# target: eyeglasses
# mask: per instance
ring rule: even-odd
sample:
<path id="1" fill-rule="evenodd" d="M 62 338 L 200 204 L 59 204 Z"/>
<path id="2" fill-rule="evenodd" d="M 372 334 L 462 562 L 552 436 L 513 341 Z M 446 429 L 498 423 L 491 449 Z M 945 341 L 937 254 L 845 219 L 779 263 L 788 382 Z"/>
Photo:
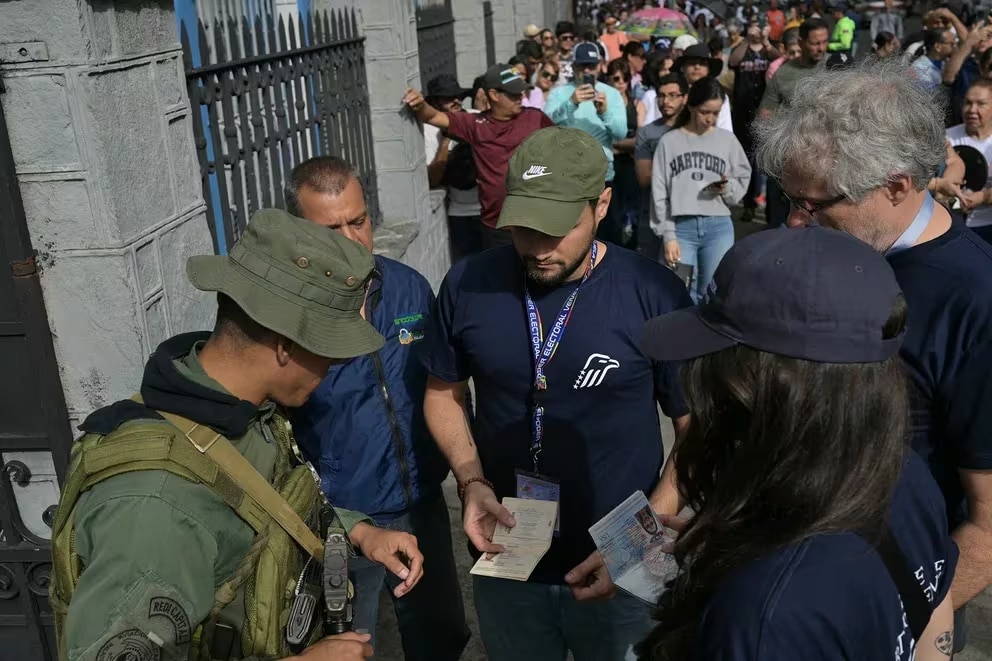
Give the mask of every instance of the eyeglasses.
<path id="1" fill-rule="evenodd" d="M 558 74 L 553 73 L 546 70 L 541 72 L 542 78 L 550 80 L 552 82 L 557 82 L 559 78 Z"/>
<path id="2" fill-rule="evenodd" d="M 612 82 L 617 83 L 624 83 L 628 82 L 627 79 L 622 76 L 613 76 L 611 79 Z"/>
<path id="3" fill-rule="evenodd" d="M 559 41 L 571 40 L 575 40 L 575 36 L 572 34 L 563 34 L 558 36 Z"/>
<path id="4" fill-rule="evenodd" d="M 836 196 L 825 201 L 813 203 L 805 200 L 799 201 L 794 199 L 786 193 L 779 182 L 779 187 L 784 197 L 789 201 L 791 205 L 805 212 L 810 218 L 815 220 L 815 216 L 826 209 L 846 199 L 848 196 L 841 194 Z"/>

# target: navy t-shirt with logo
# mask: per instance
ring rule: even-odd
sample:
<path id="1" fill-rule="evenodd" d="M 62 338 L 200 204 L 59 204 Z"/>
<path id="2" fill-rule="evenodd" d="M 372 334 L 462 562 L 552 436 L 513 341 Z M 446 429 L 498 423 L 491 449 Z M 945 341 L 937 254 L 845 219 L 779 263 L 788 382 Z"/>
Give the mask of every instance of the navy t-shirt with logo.
<path id="1" fill-rule="evenodd" d="M 831 661 L 842 658 L 869 661 L 908 661 L 913 658 L 914 643 L 897 588 L 878 552 L 863 538 L 852 533 L 821 534 L 776 551 L 738 569 L 721 584 L 705 608 L 697 633 L 695 659 L 710 661 Z M 948 532 L 941 493 L 920 457 L 909 452 L 889 510 L 889 524 L 895 540 L 924 593 L 932 612 L 948 595 L 959 552 Z"/>
<path id="2" fill-rule="evenodd" d="M 912 445 L 928 464 L 945 497 L 950 528 L 954 529 L 967 518 L 965 496 L 957 470 L 992 470 L 992 296 L 992 247 L 967 228 L 954 226 L 941 237 L 887 256 L 908 303 L 908 325 L 901 355 L 908 369 L 912 416 L 910 433 Z"/>
<path id="3" fill-rule="evenodd" d="M 560 481 L 560 532 L 530 580 L 561 585 L 565 574 L 595 550 L 587 529 L 637 489 L 649 494 L 658 481 L 664 458 L 657 405 L 671 418 L 687 414 L 678 383 L 678 365 L 651 361 L 640 349 L 643 326 L 648 319 L 691 304 L 683 284 L 667 267 L 632 252 L 611 245 L 580 290 L 560 344 L 545 370 L 549 388 L 541 395 L 544 407 L 544 436 L 539 472 Z M 453 266 L 441 286 L 435 312 L 421 347 L 422 359 L 429 372 L 447 383 L 474 379 L 477 414 L 472 429 L 486 477 L 494 483 L 497 497 L 516 496 L 516 469 L 533 471 L 529 450 L 532 436 L 531 394 L 534 377 L 534 363 L 524 301 L 524 269 L 511 245 L 478 254 Z M 552 289 L 530 286 L 546 335 L 577 280 Z"/>

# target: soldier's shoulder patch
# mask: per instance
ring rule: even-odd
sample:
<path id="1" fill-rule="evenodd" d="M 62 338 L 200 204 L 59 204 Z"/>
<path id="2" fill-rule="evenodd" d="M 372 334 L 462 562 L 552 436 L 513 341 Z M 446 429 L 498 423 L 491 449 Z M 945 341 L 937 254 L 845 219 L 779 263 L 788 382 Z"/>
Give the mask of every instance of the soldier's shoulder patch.
<path id="1" fill-rule="evenodd" d="M 161 661 L 161 647 L 152 640 L 149 635 L 133 627 L 113 635 L 100 646 L 95 657 L 96 661 Z"/>

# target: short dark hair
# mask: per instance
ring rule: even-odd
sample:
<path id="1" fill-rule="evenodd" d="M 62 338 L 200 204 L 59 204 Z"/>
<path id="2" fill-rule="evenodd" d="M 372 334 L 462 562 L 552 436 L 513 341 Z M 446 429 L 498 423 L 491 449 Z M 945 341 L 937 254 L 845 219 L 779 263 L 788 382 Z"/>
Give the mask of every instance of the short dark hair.
<path id="1" fill-rule="evenodd" d="M 232 346 L 239 349 L 243 349 L 255 344 L 260 344 L 268 342 L 278 334 L 260 324 L 250 317 L 239 304 L 226 294 L 217 293 L 217 311 L 213 334 L 218 337 L 222 337 Z"/>
<path id="2" fill-rule="evenodd" d="M 318 192 L 333 195 L 340 195 L 345 188 L 352 179 L 357 179 L 357 175 L 352 165 L 343 159 L 336 156 L 322 156 L 309 159 L 293 169 L 285 187 L 286 210 L 293 215 L 302 216 L 302 210 L 299 203 L 299 193 L 301 188 L 305 186 Z"/>
<path id="3" fill-rule="evenodd" d="M 670 73 L 659 78 L 656 88 L 656 92 L 660 92 L 660 88 L 664 86 L 674 84 L 678 85 L 680 92 L 684 95 L 688 94 L 689 90 L 689 85 L 684 76 L 680 73 Z"/>
<path id="4" fill-rule="evenodd" d="M 821 18 L 807 18 L 799 27 L 799 36 L 802 41 L 806 41 L 812 31 L 825 30 L 829 32 L 829 28 L 827 22 Z"/>
<path id="5" fill-rule="evenodd" d="M 643 84 L 647 87 L 657 89 L 659 76 L 658 71 L 664 63 L 665 59 L 672 59 L 669 50 L 656 50 L 647 54 L 647 59 L 646 64 L 642 72 Z"/>
<path id="6" fill-rule="evenodd" d="M 645 57 L 646 53 L 643 44 L 638 41 L 629 41 L 621 48 L 621 57 L 625 58 L 632 55 L 641 57 Z"/>
<path id="7" fill-rule="evenodd" d="M 934 28 L 932 29 L 928 29 L 924 31 L 924 48 L 928 50 L 932 49 L 936 45 L 942 42 L 942 41 L 949 30 L 944 28 Z"/>
<path id="8" fill-rule="evenodd" d="M 473 80 L 472 87 L 472 96 L 474 101 L 475 96 L 479 90 L 485 90 L 486 86 L 485 81 L 485 75 L 480 75 Z"/>
<path id="9" fill-rule="evenodd" d="M 992 80 L 982 77 L 978 78 L 969 86 L 967 91 L 976 88 L 983 88 L 991 92 L 992 92 Z M 983 54 L 980 61 L 985 62 L 987 59 L 984 53 Z M 992 51 L 990 48 L 986 53 Z"/>
<path id="10" fill-rule="evenodd" d="M 555 29 L 555 33 L 556 37 L 566 33 L 575 34 L 575 26 L 573 22 L 567 21 L 559 21 L 556 25 Z"/>
<path id="11" fill-rule="evenodd" d="M 536 60 L 543 59 L 543 49 L 541 45 L 532 39 L 525 39 L 517 42 L 516 51 L 517 56 Z M 526 60 L 524 64 L 529 64 Z"/>

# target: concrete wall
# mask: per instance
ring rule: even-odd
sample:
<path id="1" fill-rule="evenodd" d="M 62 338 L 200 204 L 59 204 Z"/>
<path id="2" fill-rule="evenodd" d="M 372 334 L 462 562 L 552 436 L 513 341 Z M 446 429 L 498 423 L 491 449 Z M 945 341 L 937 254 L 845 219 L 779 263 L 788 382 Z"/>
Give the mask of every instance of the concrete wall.
<path id="1" fill-rule="evenodd" d="M 417 43 L 416 18 L 413 0 L 362 2 L 355 0 L 314 0 L 315 9 L 357 7 L 361 28 L 366 36 L 365 48 L 379 197 L 382 219 L 375 235 L 376 251 L 405 262 L 427 276 L 435 288 L 449 265 L 445 214 L 432 207 L 428 188 L 422 128 L 400 101 L 408 87 L 420 87 L 419 54 Z"/>
<path id="2" fill-rule="evenodd" d="M 483 4 L 481 0 L 452 0 L 452 9 L 455 20 L 456 64 L 460 83 L 466 87 L 470 87 L 474 78 L 482 74 L 487 67 L 485 37 L 483 14 Z"/>
<path id="3" fill-rule="evenodd" d="M 0 3 L 0 41 L 3 45 L 4 107 L 32 242 L 37 251 L 44 295 L 72 424 L 95 408 L 133 392 L 139 382 L 144 359 L 157 343 L 170 335 L 212 324 L 212 300 L 195 292 L 186 282 L 184 265 L 187 255 L 213 252 L 202 201 L 186 92 L 171 0 L 36 0 Z"/>
<path id="4" fill-rule="evenodd" d="M 496 58 L 497 62 L 506 63 L 515 53 L 515 44 L 522 36 L 523 24 L 519 31 L 516 27 L 513 12 L 513 6 L 514 0 L 492 0 L 493 10 L 493 26 Z M 484 41 L 480 47 L 484 48 Z M 484 39 L 484 34 L 479 37 Z"/>

